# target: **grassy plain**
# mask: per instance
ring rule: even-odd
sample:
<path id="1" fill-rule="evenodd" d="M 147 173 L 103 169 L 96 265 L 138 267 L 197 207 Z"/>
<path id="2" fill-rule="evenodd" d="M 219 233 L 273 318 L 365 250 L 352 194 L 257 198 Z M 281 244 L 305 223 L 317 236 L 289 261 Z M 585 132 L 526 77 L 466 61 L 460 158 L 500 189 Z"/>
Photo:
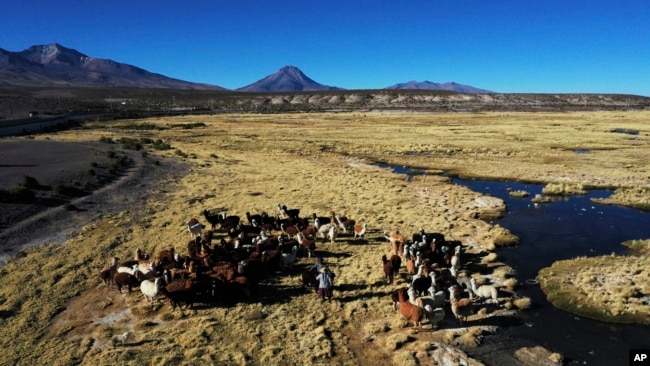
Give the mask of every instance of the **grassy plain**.
<path id="1" fill-rule="evenodd" d="M 121 196 L 137 191 L 128 208 L 99 214 L 67 236 L 66 245 L 52 244 L 28 248 L 0 269 L 0 324 L 3 330 L 0 341 L 11 364 L 232 364 L 355 364 L 380 363 L 417 364 L 442 348 L 431 347 L 431 341 L 459 348 L 476 346 L 482 335 L 499 328 L 483 316 L 498 313 L 515 317 L 517 312 L 486 307 L 470 318 L 471 330 L 459 327 L 449 314 L 438 331 L 419 332 L 405 326 L 389 299 L 389 292 L 406 282 L 403 278 L 390 285 L 384 282 L 380 256 L 390 250 L 381 232 L 397 229 L 408 236 L 422 227 L 461 241 L 468 252 L 467 272 L 499 287 L 507 310 L 527 302 L 517 298 L 511 272 L 493 255 L 498 245 L 512 243 L 511 235 L 504 229 L 479 219 L 504 209 L 503 202 L 448 183 L 448 179 L 435 173 L 445 172 L 462 176 L 628 189 L 648 188 L 650 178 L 649 112 L 604 112 L 600 113 L 480 114 L 417 114 L 395 113 L 240 115 L 197 116 L 90 123 L 82 129 L 35 137 L 60 141 L 97 141 L 123 137 L 161 139 L 172 146 L 171 150 L 148 150 L 142 167 L 155 172 L 179 168 L 169 162 L 178 161 L 187 169 L 174 178 L 161 178 L 146 185 L 139 180 L 118 189 Z M 368 223 L 369 234 L 358 242 L 343 234 L 334 246 L 319 242 L 317 250 L 338 276 L 333 302 L 321 303 L 314 294 L 301 291 L 297 269 L 314 262 L 312 258 L 299 258 L 295 272 L 280 275 L 263 283 L 259 299 L 233 307 L 217 306 L 171 312 L 169 305 L 147 305 L 137 290 L 129 296 L 106 290 L 97 273 L 113 257 L 130 258 L 136 247 L 153 254 L 172 246 L 183 253 L 189 237 L 184 223 L 207 208 L 225 207 L 232 216 L 265 211 L 275 215 L 278 202 L 301 209 L 301 213 L 325 215 L 331 211 Z M 418 167 L 432 174 L 408 179 L 372 164 L 377 161 Z M 135 332 L 126 347 L 112 348 L 110 337 L 128 330 Z M 457 350 L 453 357 L 475 364 L 480 363 Z M 647 264 L 647 256 L 624 259 Z M 77 205 L 82 210 L 92 210 L 92 205 Z"/>

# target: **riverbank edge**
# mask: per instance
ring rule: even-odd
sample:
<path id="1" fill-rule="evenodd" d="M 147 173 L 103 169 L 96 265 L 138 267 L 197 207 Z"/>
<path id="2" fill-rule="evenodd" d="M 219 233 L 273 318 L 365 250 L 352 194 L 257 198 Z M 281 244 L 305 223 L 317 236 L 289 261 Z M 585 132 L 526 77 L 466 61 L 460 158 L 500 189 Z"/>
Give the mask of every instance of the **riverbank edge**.
<path id="1" fill-rule="evenodd" d="M 609 257 L 610 261 L 609 269 L 618 267 L 626 260 L 635 259 L 643 263 L 648 261 L 648 256 L 603 256 L 586 258 L 584 257 L 554 262 L 550 267 L 546 267 L 540 270 L 536 278 L 539 282 L 541 288 L 550 303 L 557 308 L 575 315 L 606 323 L 623 324 L 650 324 L 650 307 L 638 307 L 646 311 L 639 313 L 615 313 L 611 310 L 617 305 L 606 306 L 602 303 L 598 304 L 588 298 L 583 290 L 573 285 L 569 279 L 574 277 L 577 269 L 587 270 L 584 262 L 596 262 L 604 258 Z M 604 267 L 601 263 L 593 263 L 592 268 L 599 268 L 606 274 L 609 267 Z"/>

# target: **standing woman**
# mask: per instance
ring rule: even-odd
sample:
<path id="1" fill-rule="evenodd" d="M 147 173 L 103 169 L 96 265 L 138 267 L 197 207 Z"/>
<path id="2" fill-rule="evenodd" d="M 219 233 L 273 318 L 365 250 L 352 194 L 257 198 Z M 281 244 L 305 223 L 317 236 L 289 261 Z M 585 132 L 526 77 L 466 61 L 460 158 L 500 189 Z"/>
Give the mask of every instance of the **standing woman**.
<path id="1" fill-rule="evenodd" d="M 319 283 L 318 294 L 321 299 L 330 301 L 332 297 L 332 292 L 333 282 L 335 274 L 329 270 L 327 266 L 322 266 L 320 270 L 320 274 L 316 278 Z"/>

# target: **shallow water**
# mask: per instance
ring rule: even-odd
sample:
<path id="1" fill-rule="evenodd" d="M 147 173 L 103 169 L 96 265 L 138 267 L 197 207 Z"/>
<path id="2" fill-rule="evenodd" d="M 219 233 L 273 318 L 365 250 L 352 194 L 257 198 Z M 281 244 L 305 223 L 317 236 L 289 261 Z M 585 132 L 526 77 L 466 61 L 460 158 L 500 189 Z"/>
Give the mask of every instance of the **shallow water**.
<path id="1" fill-rule="evenodd" d="M 526 280 L 535 278 L 540 269 L 550 266 L 554 261 L 582 256 L 595 256 L 613 253 L 625 254 L 630 252 L 620 244 L 626 240 L 650 238 L 650 213 L 623 207 L 602 205 L 590 202 L 589 198 L 608 197 L 612 192 L 604 190 L 592 191 L 585 195 L 559 198 L 551 203 L 535 205 L 530 199 L 542 191 L 543 185 L 454 178 L 453 183 L 466 186 L 475 191 L 503 199 L 507 204 L 508 210 L 504 217 L 495 221 L 520 238 L 519 246 L 497 250 L 500 260 L 517 270 L 517 277 L 523 284 L 518 290 L 519 295 L 531 297 L 534 306 L 527 312 L 528 316 L 521 325 L 513 325 L 502 328 L 497 337 L 486 337 L 484 344 L 471 353 L 481 359 L 490 360 L 495 349 L 511 352 L 522 346 L 542 345 L 551 351 L 562 353 L 567 365 L 628 365 L 629 349 L 650 349 L 650 326 L 608 324 L 579 317 L 555 308 L 547 299 L 537 284 L 526 284 Z M 422 174 L 420 169 L 379 163 L 377 165 L 411 177 Z M 510 198 L 508 188 L 512 190 L 525 190 L 531 194 L 526 198 Z"/>
<path id="2" fill-rule="evenodd" d="M 454 179 L 454 183 L 466 186 L 475 191 L 501 198 L 507 203 L 508 211 L 498 223 L 520 237 L 520 244 L 516 247 L 500 249 L 497 254 L 503 262 L 516 269 L 520 281 L 535 278 L 540 269 L 550 266 L 554 261 L 582 256 L 598 256 L 612 253 L 625 254 L 630 252 L 620 244 L 626 240 L 650 238 L 650 213 L 623 207 L 602 205 L 590 202 L 589 198 L 606 197 L 612 193 L 604 190 L 592 191 L 585 195 L 562 198 L 548 204 L 533 205 L 530 198 L 541 192 L 543 186 L 513 182 L 500 182 Z M 524 326 L 507 329 L 511 336 L 523 338 L 542 345 L 551 350 L 563 354 L 568 364 L 609 365 L 627 365 L 629 349 L 650 348 L 650 326 L 628 325 L 613 325 L 582 318 L 557 309 L 548 302 L 544 294 L 537 285 L 524 285 L 517 293 L 531 297 L 535 306 L 528 312 L 529 318 Z M 530 193 L 529 198 L 510 198 L 507 188 L 515 190 L 524 190 Z"/>

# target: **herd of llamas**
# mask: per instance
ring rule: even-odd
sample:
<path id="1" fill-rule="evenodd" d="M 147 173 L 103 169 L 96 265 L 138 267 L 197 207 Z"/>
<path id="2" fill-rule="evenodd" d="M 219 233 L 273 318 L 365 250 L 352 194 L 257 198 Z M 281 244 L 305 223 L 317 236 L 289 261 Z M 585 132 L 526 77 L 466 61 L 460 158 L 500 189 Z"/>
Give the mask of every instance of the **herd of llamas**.
<path id="1" fill-rule="evenodd" d="M 117 257 L 112 258 L 111 264 L 102 269 L 100 276 L 108 288 L 114 287 L 120 292 L 138 287 L 149 304 L 160 298 L 166 298 L 172 308 L 191 308 L 196 304 L 217 304 L 232 305 L 242 301 L 255 301 L 260 282 L 274 276 L 292 273 L 294 264 L 299 256 L 314 257 L 317 241 L 328 241 L 333 245 L 340 236 L 351 236 L 354 242 L 363 239 L 367 232 L 367 223 L 358 223 L 353 219 L 341 216 L 332 211 L 329 216 L 317 216 L 301 217 L 299 208 L 288 209 L 286 205 L 277 204 L 279 214 L 274 216 L 264 212 L 257 214 L 246 212 L 245 220 L 224 210 L 204 210 L 203 215 L 211 229 L 195 218 L 185 222 L 191 238 L 187 243 L 186 254 L 181 254 L 172 248 L 161 251 L 154 257 L 136 248 L 134 259 L 119 262 Z M 390 244 L 389 255 L 383 255 L 376 269 L 383 272 L 386 282 L 392 284 L 396 277 L 401 276 L 407 284 L 392 291 L 391 299 L 405 320 L 421 328 L 426 320 L 434 330 L 446 316 L 445 308 L 449 309 L 461 326 L 474 311 L 479 301 L 499 306 L 498 290 L 493 286 L 486 284 L 478 285 L 475 277 L 458 274 L 462 271 L 468 272 L 463 254 L 464 250 L 462 242 L 457 240 L 446 240 L 443 234 L 421 230 L 408 239 L 398 231 L 384 232 L 383 236 Z M 302 270 L 302 286 L 306 289 L 315 289 L 317 272 L 313 266 Z M 225 233 L 221 239 L 215 240 L 215 232 Z M 128 335 L 114 342 L 123 343 Z"/>

